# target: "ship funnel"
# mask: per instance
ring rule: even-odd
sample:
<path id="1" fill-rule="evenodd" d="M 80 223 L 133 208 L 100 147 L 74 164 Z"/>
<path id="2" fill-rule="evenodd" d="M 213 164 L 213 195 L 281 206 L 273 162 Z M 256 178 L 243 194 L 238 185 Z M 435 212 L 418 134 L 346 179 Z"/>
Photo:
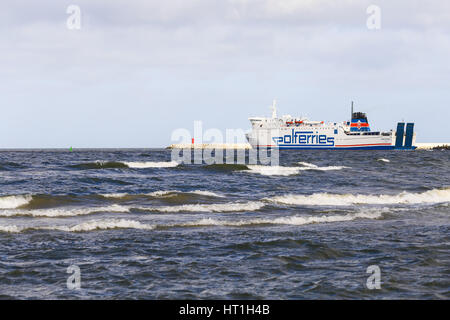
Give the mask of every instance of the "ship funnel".
<path id="1" fill-rule="evenodd" d="M 366 114 L 362 112 L 353 112 L 353 107 L 352 110 L 352 115 L 350 127 L 350 131 L 353 132 L 359 132 L 361 131 L 366 132 L 370 131 L 370 127 L 367 118 Z"/>

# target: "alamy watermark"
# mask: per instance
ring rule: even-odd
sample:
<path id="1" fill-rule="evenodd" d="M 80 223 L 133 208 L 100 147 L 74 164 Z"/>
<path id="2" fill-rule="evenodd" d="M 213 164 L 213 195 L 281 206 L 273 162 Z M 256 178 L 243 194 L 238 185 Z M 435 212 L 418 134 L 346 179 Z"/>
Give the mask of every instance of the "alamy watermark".
<path id="1" fill-rule="evenodd" d="M 203 130 L 203 125 L 201 121 L 195 121 L 193 135 L 187 128 L 179 128 L 173 131 L 171 136 L 172 146 L 171 160 L 178 163 L 191 164 L 253 164 L 270 165 L 275 166 L 279 165 L 279 152 L 278 148 L 248 148 L 248 144 L 236 143 L 246 138 L 246 134 L 244 130 L 240 129 L 226 129 L 224 134 L 220 129 L 214 128 Z M 269 136 L 259 141 L 270 140 Z M 269 141 L 266 141 L 265 145 L 273 144 Z"/>
<path id="2" fill-rule="evenodd" d="M 81 288 L 81 272 L 80 268 L 76 265 L 70 265 L 67 269 L 67 274 L 71 274 L 67 279 L 66 284 L 68 289 L 71 290 L 80 290 Z"/>
<path id="3" fill-rule="evenodd" d="M 371 274 L 368 278 L 366 282 L 366 285 L 369 290 L 380 289 L 381 289 L 381 270 L 379 266 L 377 265 L 372 265 L 367 268 L 366 273 Z"/>
<path id="4" fill-rule="evenodd" d="M 375 5 L 371 5 L 366 9 L 366 13 L 369 15 L 366 22 L 366 25 L 369 30 L 377 30 L 381 29 L 381 9 L 379 6 Z"/>
<path id="5" fill-rule="evenodd" d="M 69 30 L 80 30 L 81 28 L 81 10 L 79 6 L 77 5 L 69 5 L 66 10 L 66 13 L 70 15 L 69 16 L 66 21 L 66 25 Z"/>

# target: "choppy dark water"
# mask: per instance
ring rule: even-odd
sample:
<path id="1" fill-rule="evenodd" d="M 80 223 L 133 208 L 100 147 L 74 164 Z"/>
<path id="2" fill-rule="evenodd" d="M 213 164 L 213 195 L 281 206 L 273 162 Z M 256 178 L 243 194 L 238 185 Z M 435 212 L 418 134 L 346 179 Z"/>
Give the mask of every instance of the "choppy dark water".
<path id="1" fill-rule="evenodd" d="M 281 152 L 281 169 L 235 165 L 172 165 L 169 150 L 93 150 L 68 152 L 67 151 L 0 151 L 0 298 L 146 298 L 150 299 L 219 298 L 321 299 L 326 298 L 393 298 L 450 299 L 450 207 L 450 153 L 446 151 L 387 152 L 383 151 L 337 151 Z M 366 286 L 369 265 L 379 265 L 381 272 L 381 290 L 369 290 Z M 81 271 L 81 290 L 69 290 L 66 285 L 69 265 L 78 265 Z"/>

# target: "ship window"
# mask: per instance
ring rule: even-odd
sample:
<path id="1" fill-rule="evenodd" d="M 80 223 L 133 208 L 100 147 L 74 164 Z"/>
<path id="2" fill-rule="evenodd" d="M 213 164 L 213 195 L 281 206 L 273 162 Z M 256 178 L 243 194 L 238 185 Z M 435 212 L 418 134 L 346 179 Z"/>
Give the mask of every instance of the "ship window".
<path id="1" fill-rule="evenodd" d="M 334 134 L 338 134 L 338 130 L 336 128 L 334 131 Z"/>

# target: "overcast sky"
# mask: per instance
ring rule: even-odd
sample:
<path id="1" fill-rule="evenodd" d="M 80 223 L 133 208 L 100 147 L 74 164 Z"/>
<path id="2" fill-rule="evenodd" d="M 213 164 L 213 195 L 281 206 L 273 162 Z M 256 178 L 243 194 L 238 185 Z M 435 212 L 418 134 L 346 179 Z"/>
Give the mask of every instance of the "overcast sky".
<path id="1" fill-rule="evenodd" d="M 177 128 L 193 129 L 193 120 L 202 120 L 205 128 L 249 128 L 248 116 L 270 116 L 269 106 L 273 98 L 278 100 L 279 114 L 305 115 L 313 120 L 342 121 L 349 117 L 350 101 L 355 100 L 357 111 L 366 111 L 373 129 L 394 130 L 397 120 L 415 121 L 418 142 L 450 141 L 449 111 L 450 103 L 450 0 L 375 0 L 215 0 L 117 1 L 106 0 L 38 1 L 5 0 L 0 11 L 0 68 L 1 148 L 54 147 L 162 147 L 170 144 L 171 132 Z M 381 8 L 381 28 L 373 31 L 367 28 L 367 8 L 373 4 Z M 72 4 L 81 8 L 81 29 L 67 29 L 67 7 Z"/>

